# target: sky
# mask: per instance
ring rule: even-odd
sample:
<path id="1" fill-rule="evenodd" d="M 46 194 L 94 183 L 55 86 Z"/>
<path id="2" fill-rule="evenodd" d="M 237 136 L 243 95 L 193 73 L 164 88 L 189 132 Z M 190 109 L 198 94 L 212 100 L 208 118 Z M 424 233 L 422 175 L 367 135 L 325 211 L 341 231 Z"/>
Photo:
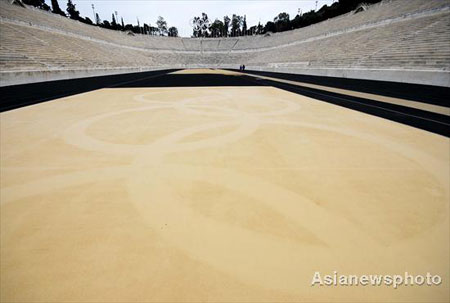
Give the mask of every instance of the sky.
<path id="1" fill-rule="evenodd" d="M 316 9 L 316 0 L 249 0 L 251 1 L 231 0 L 226 1 L 220 0 L 200 0 L 194 1 L 179 0 L 72 0 L 76 7 L 83 17 L 88 17 L 92 20 L 95 20 L 92 8 L 92 3 L 97 14 L 98 13 L 101 19 L 111 21 L 112 15 L 116 10 L 118 12 L 119 20 L 123 17 L 125 24 L 137 24 L 137 17 L 141 24 L 146 23 L 156 27 L 157 16 L 162 16 L 167 22 L 169 27 L 173 26 L 177 27 L 180 36 L 189 38 L 192 34 L 192 28 L 190 24 L 190 20 L 204 12 L 208 14 L 209 19 L 213 21 L 217 18 L 223 21 L 223 16 L 228 15 L 230 18 L 233 14 L 242 15 L 246 15 L 247 27 L 257 25 L 259 21 L 263 26 L 268 20 L 272 21 L 275 16 L 282 12 L 287 12 L 290 16 L 292 20 L 295 16 L 300 8 L 303 13 Z M 320 9 L 324 4 L 330 5 L 338 0 L 317 0 L 317 9 Z M 67 0 L 58 0 L 61 9 L 65 11 Z M 45 0 L 50 5 L 51 1 Z"/>

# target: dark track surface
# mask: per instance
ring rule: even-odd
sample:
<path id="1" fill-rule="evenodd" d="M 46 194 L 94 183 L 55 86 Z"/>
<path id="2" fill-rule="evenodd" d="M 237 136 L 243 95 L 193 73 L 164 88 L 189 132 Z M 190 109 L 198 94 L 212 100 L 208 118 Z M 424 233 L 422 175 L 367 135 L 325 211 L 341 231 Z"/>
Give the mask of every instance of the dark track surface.
<path id="1" fill-rule="evenodd" d="M 450 120 L 448 116 L 402 106 L 314 89 L 244 75 L 238 76 L 211 74 L 167 74 L 176 70 L 161 70 L 148 72 L 56 81 L 1 87 L 0 92 L 2 99 L 0 106 L 0 112 L 72 95 L 103 88 L 158 87 L 189 87 L 212 86 L 271 86 L 291 92 L 311 97 L 316 99 L 401 123 L 446 136 L 450 138 Z M 450 89 L 447 88 L 386 82 L 349 79 L 270 73 L 248 72 L 254 74 L 259 74 L 271 77 L 285 79 L 310 83 L 400 98 L 404 98 L 432 104 L 448 106 L 447 95 L 450 99 Z M 427 93 L 431 94 L 429 99 Z"/>
<path id="2" fill-rule="evenodd" d="M 244 76 L 239 77 L 226 75 L 214 74 L 166 74 L 157 77 L 133 82 L 117 86 L 118 87 L 187 87 L 222 86 L 258 86 L 265 85 L 252 81 L 252 77 Z"/>
<path id="3" fill-rule="evenodd" d="M 135 81 L 140 79 L 147 80 L 176 70 L 162 70 L 160 71 L 155 71 L 96 77 L 92 77 L 75 79 L 52 81 L 2 87 L 0 87 L 0 93 L 1 97 L 0 108 L 1 112 L 39 103 L 76 94 L 82 93 L 98 89 L 110 87 L 116 87 L 120 85 L 127 85 L 131 81 Z"/>
<path id="4" fill-rule="evenodd" d="M 177 70 L 174 69 L 170 70 L 165 70 L 126 74 L 65 80 L 52 81 L 19 85 L 12 86 L 0 87 L 0 95 L 2 96 L 0 104 L 0 112 L 14 109 L 72 95 L 87 92 L 98 89 L 105 88 L 146 87 L 177 87 L 186 86 L 190 87 L 203 86 L 246 86 L 261 85 L 254 82 L 244 80 L 245 77 L 235 77 L 223 75 L 211 74 L 167 74 Z"/>
<path id="5" fill-rule="evenodd" d="M 431 104 L 449 107 L 450 105 L 450 88 L 437 86 L 413 84 L 392 82 L 382 81 L 341 78 L 292 74 L 271 72 L 251 71 L 243 71 L 245 73 L 270 77 L 282 79 L 302 82 L 356 91 L 410 100 Z M 240 71 L 235 69 L 234 71 Z"/>
<path id="6" fill-rule="evenodd" d="M 445 115 L 430 112 L 408 107 L 372 100 L 315 89 L 293 85 L 275 81 L 258 78 L 254 78 L 254 81 L 264 85 L 276 87 L 281 89 L 313 98 L 319 100 L 362 112 L 380 117 L 411 126 L 449 137 L 450 137 L 450 117 Z"/>

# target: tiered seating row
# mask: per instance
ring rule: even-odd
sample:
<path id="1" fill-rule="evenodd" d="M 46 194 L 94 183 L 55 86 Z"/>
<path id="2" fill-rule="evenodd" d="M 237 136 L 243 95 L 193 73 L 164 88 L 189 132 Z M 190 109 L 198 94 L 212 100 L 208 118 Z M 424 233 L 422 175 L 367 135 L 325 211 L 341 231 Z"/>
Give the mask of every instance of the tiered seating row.
<path id="1" fill-rule="evenodd" d="M 350 13 L 309 27 L 265 37 L 261 36 L 232 38 L 210 39 L 158 37 L 140 35 L 130 36 L 125 33 L 98 28 L 32 8 L 24 8 L 12 5 L 5 1 L 0 1 L 0 67 L 2 71 L 25 70 L 79 69 L 197 65 L 221 66 L 245 64 L 251 65 L 314 68 L 319 67 L 329 68 L 414 69 L 435 69 L 446 70 L 450 69 L 450 12 L 448 1 L 438 0 L 397 0 L 395 1 L 384 1 L 358 14 Z"/>

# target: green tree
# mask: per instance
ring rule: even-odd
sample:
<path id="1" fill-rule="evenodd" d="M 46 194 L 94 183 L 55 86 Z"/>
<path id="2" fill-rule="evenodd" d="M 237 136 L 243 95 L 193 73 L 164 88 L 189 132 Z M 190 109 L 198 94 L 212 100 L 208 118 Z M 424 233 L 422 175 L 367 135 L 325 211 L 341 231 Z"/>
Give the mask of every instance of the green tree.
<path id="1" fill-rule="evenodd" d="M 255 35 L 257 31 L 257 26 L 253 26 L 248 29 L 248 33 L 246 34 L 251 35 Z"/>
<path id="2" fill-rule="evenodd" d="M 80 19 L 80 15 L 79 11 L 76 10 L 76 5 L 71 2 L 73 1 L 69 0 L 68 0 L 67 4 L 67 8 L 66 10 L 68 13 L 71 19 L 78 20 Z"/>
<path id="3" fill-rule="evenodd" d="M 264 33 L 272 32 L 276 32 L 276 28 L 274 22 L 268 21 L 265 26 L 264 29 Z"/>
<path id="4" fill-rule="evenodd" d="M 274 18 L 274 22 L 277 33 L 278 32 L 284 31 L 290 29 L 290 18 L 288 13 L 284 12 L 279 14 Z"/>
<path id="5" fill-rule="evenodd" d="M 58 14 L 65 17 L 67 15 L 60 9 L 59 4 L 57 0 L 51 0 L 52 10 L 53 13 Z"/>
<path id="6" fill-rule="evenodd" d="M 168 36 L 171 37 L 178 37 L 178 29 L 175 27 L 173 26 L 169 28 L 168 31 Z"/>
<path id="7" fill-rule="evenodd" d="M 245 14 L 242 22 L 242 31 L 245 36 L 247 33 L 247 27 L 246 16 Z"/>
<path id="8" fill-rule="evenodd" d="M 231 19 L 230 21 L 230 18 L 228 16 L 224 16 L 223 21 L 224 19 L 223 24 L 224 24 L 223 31 L 223 36 L 228 36 L 229 28 Z"/>
<path id="9" fill-rule="evenodd" d="M 101 23 L 101 27 L 108 28 L 106 29 L 110 29 L 112 28 L 110 22 L 106 20 L 105 20 Z"/>
<path id="10" fill-rule="evenodd" d="M 210 30 L 212 38 L 213 37 L 219 37 L 223 35 L 224 31 L 224 23 L 218 19 L 216 19 L 211 25 Z"/>
<path id="11" fill-rule="evenodd" d="M 257 28 L 256 29 L 256 34 L 258 34 L 258 35 L 263 33 L 264 29 L 264 28 L 259 21 Z"/>
<path id="12" fill-rule="evenodd" d="M 85 20 L 81 22 L 91 25 L 93 25 L 93 23 L 91 19 L 87 17 L 83 18 L 85 19 L 82 18 L 80 19 Z"/>
<path id="13" fill-rule="evenodd" d="M 211 25 L 207 14 L 203 12 L 201 17 L 194 17 L 192 22 L 193 30 L 193 37 L 207 37 L 211 34 L 209 34 L 210 28 Z"/>
<path id="14" fill-rule="evenodd" d="M 240 35 L 240 31 L 243 20 L 243 19 L 241 16 L 233 14 L 231 21 L 231 35 L 234 36 L 238 36 Z"/>
<path id="15" fill-rule="evenodd" d="M 210 21 L 207 14 L 206 13 L 202 13 L 201 22 L 202 20 L 202 37 L 208 37 L 210 29 Z"/>
<path id="16" fill-rule="evenodd" d="M 151 35 L 155 36 L 158 35 L 159 31 L 159 29 L 157 27 L 149 26 L 150 34 Z"/>
<path id="17" fill-rule="evenodd" d="M 49 11 L 50 9 L 50 8 L 45 2 L 45 0 L 23 0 L 23 3 L 45 10 Z"/>
<path id="18" fill-rule="evenodd" d="M 193 29 L 192 37 L 196 38 L 197 37 L 201 37 L 199 36 L 201 33 L 201 26 L 199 24 L 200 17 L 194 17 L 191 24 Z"/>
<path id="19" fill-rule="evenodd" d="M 149 35 L 150 35 L 150 26 L 145 23 L 144 23 L 143 27 L 144 31 L 144 34 Z"/>
<path id="20" fill-rule="evenodd" d="M 112 20 L 111 25 L 113 29 L 117 30 L 117 24 L 114 14 L 112 14 Z"/>
<path id="21" fill-rule="evenodd" d="M 167 23 L 164 19 L 163 17 L 159 16 L 157 21 L 156 23 L 159 31 L 159 35 L 162 36 L 166 35 L 168 31 L 167 27 Z"/>

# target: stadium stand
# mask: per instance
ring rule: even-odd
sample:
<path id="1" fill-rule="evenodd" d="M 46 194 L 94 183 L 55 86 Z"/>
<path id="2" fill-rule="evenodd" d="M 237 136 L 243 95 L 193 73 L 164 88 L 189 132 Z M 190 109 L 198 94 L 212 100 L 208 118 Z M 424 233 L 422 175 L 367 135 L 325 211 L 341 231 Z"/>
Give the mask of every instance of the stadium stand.
<path id="1" fill-rule="evenodd" d="M 359 13 L 352 12 L 305 28 L 263 36 L 256 36 L 221 38 L 180 38 L 137 35 L 131 36 L 125 33 L 91 26 L 31 7 L 24 8 L 0 0 L 0 56 L 1 86 L 7 85 L 96 75 L 169 68 L 194 67 L 234 68 L 244 63 L 249 70 L 269 71 L 414 83 L 444 86 L 450 86 L 450 2 L 441 0 L 383 1 Z"/>

